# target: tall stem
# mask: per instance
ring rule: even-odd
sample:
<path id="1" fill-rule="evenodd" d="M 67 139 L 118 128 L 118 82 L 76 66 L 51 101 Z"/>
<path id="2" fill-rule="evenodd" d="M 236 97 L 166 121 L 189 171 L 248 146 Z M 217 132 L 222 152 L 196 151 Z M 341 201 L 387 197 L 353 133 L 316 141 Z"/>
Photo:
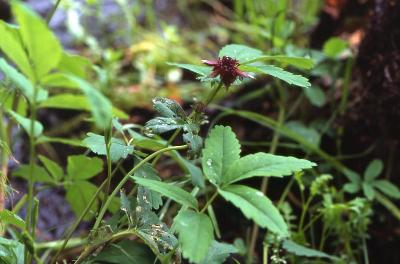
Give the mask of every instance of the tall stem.
<path id="1" fill-rule="evenodd" d="M 50 24 L 51 20 L 53 17 L 58 7 L 61 2 L 61 0 L 57 0 L 56 4 L 53 7 L 46 19 L 47 24 Z"/>
<path id="2" fill-rule="evenodd" d="M 280 100 L 277 126 L 274 132 L 272 140 L 270 149 L 269 153 L 273 154 L 275 153 L 279 142 L 279 138 L 280 136 L 279 131 L 285 119 L 285 108 L 284 103 L 283 92 L 279 89 L 283 89 L 283 88 L 280 84 L 278 87 L 278 91 L 280 95 Z M 248 254 L 247 259 L 247 263 L 251 263 L 253 254 L 254 254 L 255 249 L 258 236 L 259 232 L 259 227 L 256 223 L 253 226 L 251 237 Z M 261 184 L 261 188 L 260 189 L 263 194 L 266 194 L 267 189 L 268 185 L 268 178 L 264 177 Z"/>
<path id="3" fill-rule="evenodd" d="M 37 118 L 37 104 L 36 100 L 39 90 L 38 83 L 34 87 L 33 97 L 31 102 L 30 109 L 31 112 L 30 117 L 29 148 L 30 152 L 29 159 L 29 170 L 28 191 L 28 195 L 27 199 L 28 201 L 26 217 L 26 231 L 31 234 L 32 237 L 35 237 L 35 221 L 33 221 L 33 216 L 34 190 L 34 185 L 35 181 L 34 176 L 34 171 L 36 152 L 36 146 L 35 127 L 34 125 Z M 25 263 L 29 264 L 31 261 L 31 256 L 25 246 Z"/>

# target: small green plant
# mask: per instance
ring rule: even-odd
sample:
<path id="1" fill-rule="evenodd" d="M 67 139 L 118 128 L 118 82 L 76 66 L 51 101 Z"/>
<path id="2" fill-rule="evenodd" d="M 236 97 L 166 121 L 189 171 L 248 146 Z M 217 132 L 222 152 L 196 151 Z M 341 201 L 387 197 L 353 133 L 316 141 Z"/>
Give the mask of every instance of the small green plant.
<path id="1" fill-rule="evenodd" d="M 349 179 L 352 181 L 344 186 L 344 190 L 350 193 L 357 193 L 362 190 L 364 195 L 370 200 L 373 200 L 377 192 L 381 192 L 391 198 L 396 199 L 400 199 L 400 190 L 394 185 L 387 180 L 381 179 L 377 179 L 383 170 L 383 162 L 380 160 L 372 160 L 368 165 L 364 172 L 363 179 L 357 174 L 350 174 Z"/>
<path id="2" fill-rule="evenodd" d="M 321 51 L 301 49 L 288 43 L 298 30 L 303 33 L 314 23 L 320 4 L 310 0 L 302 1 L 296 8 L 304 11 L 305 22 L 297 24 L 289 18 L 291 1 L 233 1 L 237 30 L 232 38 L 243 42 L 243 32 L 255 31 L 261 34 L 248 36 L 259 48 L 238 44 L 224 45 L 215 56 L 199 61 L 186 50 L 177 49 L 175 55 L 181 54 L 182 61 L 196 64 L 166 62 L 175 59 L 167 49 L 181 41 L 174 27 L 162 26 L 168 36 L 151 35 L 151 40 L 167 40 L 158 51 L 156 47 L 146 58 L 139 58 L 134 63 L 141 73 L 160 65 L 164 68 L 189 71 L 197 77 L 198 93 L 190 106 L 166 97 L 153 97 L 152 105 L 157 115 L 143 124 L 132 123 L 126 113 L 114 106 L 112 92 L 107 86 L 126 81 L 119 79 L 121 52 L 102 50 L 100 43 L 91 36 L 80 36 L 95 54 L 106 61 L 103 68 L 87 59 L 67 52 L 47 25 L 58 6 L 58 0 L 46 22 L 20 1 L 11 1 L 16 24 L 10 24 L 0 21 L 0 72 L 3 77 L 0 82 L 0 128 L 0 212 L 1 230 L 7 237 L 0 237 L 0 262 L 5 264 L 56 263 L 72 261 L 77 264 L 116 263 L 176 263 L 221 264 L 229 258 L 238 263 L 252 263 L 256 261 L 266 263 L 368 263 L 367 233 L 373 212 L 371 206 L 376 199 L 400 219 L 400 211 L 387 197 L 398 199 L 400 195 L 398 188 L 387 180 L 378 179 L 383 170 L 383 162 L 375 159 L 368 165 L 362 178 L 319 147 L 323 135 L 333 136 L 335 132 L 329 130 L 331 121 L 314 120 L 308 123 L 293 118 L 304 96 L 308 98 L 312 107 L 323 107 L 328 101 L 323 90 L 298 72 L 318 78 L 331 70 L 339 72 L 331 63 L 336 62 L 347 49 L 347 43 L 337 38 L 328 40 Z M 38 241 L 37 230 L 40 205 L 37 194 L 52 187 L 62 191 L 76 218 L 56 241 Z M 64 126 L 69 127 L 72 123 L 85 124 L 83 134 L 75 138 L 54 136 L 54 130 L 41 117 L 53 109 L 80 111 Z M 236 128 L 219 124 L 222 118 L 229 115 L 246 119 L 273 130 L 272 136 L 262 142 L 246 142 Z M 237 231 L 234 242 L 228 241 L 220 212 L 216 208 L 221 204 L 236 207 L 241 214 L 228 217 L 253 223 L 246 236 Z M 237 109 L 243 103 L 267 92 L 277 106 L 276 120 L 260 113 Z M 27 181 L 27 191 L 11 210 L 4 209 L 4 198 L 11 189 L 8 185 L 8 174 Z M 238 87 L 254 84 L 257 78 L 267 83 L 233 102 L 233 107 L 215 106 L 218 96 L 236 93 Z M 22 164 L 12 157 L 13 144 L 26 138 L 29 153 Z M 129 4 L 125 1 L 117 1 L 124 10 L 130 32 L 137 23 L 129 17 Z M 332 118 L 346 111 L 348 84 L 344 88 L 344 95 Z M 270 182 L 284 185 L 277 199 L 267 191 Z M 53 143 L 67 145 L 74 153 L 62 156 L 52 147 Z M 144 1 L 149 25 L 155 26 L 151 1 Z M 346 175 L 350 182 L 337 190 L 333 185 L 338 176 Z M 207 111 L 210 106 L 222 111 L 216 118 L 210 118 Z M 76 233 L 84 221 L 89 228 L 86 233 Z M 348 60 L 345 72 L 348 83 L 352 61 Z M 9 159 L 16 161 L 17 168 L 8 172 Z M 164 177 L 165 166 L 174 168 L 170 177 Z M 284 149 L 296 149 L 286 155 L 277 155 Z M 367 199 L 350 196 L 362 191 Z M 292 90 L 298 95 L 292 105 L 290 99 Z M 20 217 L 25 207 L 25 220 Z M 318 160 L 319 166 L 308 160 Z M 252 152 L 252 143 L 258 148 Z M 255 187 L 259 179 L 262 186 Z"/>

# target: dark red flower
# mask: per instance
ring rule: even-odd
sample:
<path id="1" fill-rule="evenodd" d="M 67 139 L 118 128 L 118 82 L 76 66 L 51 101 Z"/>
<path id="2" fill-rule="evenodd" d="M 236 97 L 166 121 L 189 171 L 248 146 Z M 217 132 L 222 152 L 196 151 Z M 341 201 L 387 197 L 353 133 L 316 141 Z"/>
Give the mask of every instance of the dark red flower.
<path id="1" fill-rule="evenodd" d="M 202 64 L 203 63 L 209 66 L 213 66 L 213 70 L 211 74 L 210 73 L 210 77 L 214 78 L 215 77 L 220 76 L 222 82 L 225 86 L 227 89 L 237 78 L 241 79 L 245 77 L 250 78 L 255 78 L 249 74 L 242 71 L 238 68 L 239 64 L 238 60 L 235 59 L 227 56 L 223 56 L 222 58 L 218 58 L 217 60 L 202 60 Z"/>

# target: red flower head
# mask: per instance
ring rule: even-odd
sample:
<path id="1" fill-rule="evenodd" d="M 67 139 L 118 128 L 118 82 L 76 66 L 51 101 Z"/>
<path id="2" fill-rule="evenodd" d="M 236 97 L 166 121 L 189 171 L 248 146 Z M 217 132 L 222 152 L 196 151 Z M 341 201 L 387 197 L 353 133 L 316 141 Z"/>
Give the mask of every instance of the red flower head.
<path id="1" fill-rule="evenodd" d="M 213 66 L 213 70 L 211 74 L 210 73 L 210 77 L 214 78 L 218 76 L 220 76 L 222 82 L 225 86 L 227 89 L 237 78 L 241 79 L 245 77 L 250 78 L 255 78 L 249 74 L 242 71 L 238 68 L 239 64 L 238 60 L 235 59 L 227 56 L 223 56 L 222 58 L 218 58 L 217 60 L 202 60 L 203 63 L 209 66 Z"/>

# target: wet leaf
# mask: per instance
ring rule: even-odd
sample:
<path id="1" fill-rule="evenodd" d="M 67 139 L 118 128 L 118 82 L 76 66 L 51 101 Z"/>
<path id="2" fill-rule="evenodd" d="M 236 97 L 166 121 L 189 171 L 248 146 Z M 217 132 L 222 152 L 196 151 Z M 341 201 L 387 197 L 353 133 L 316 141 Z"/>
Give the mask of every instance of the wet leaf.
<path id="1" fill-rule="evenodd" d="M 174 222 L 176 230 L 179 235 L 179 239 L 184 257 L 195 263 L 199 263 L 204 260 L 207 255 L 210 246 L 213 240 L 214 236 L 213 231 L 213 227 L 212 223 L 210 219 L 207 215 L 189 210 L 185 210 L 187 211 L 182 211 L 175 217 Z"/>

